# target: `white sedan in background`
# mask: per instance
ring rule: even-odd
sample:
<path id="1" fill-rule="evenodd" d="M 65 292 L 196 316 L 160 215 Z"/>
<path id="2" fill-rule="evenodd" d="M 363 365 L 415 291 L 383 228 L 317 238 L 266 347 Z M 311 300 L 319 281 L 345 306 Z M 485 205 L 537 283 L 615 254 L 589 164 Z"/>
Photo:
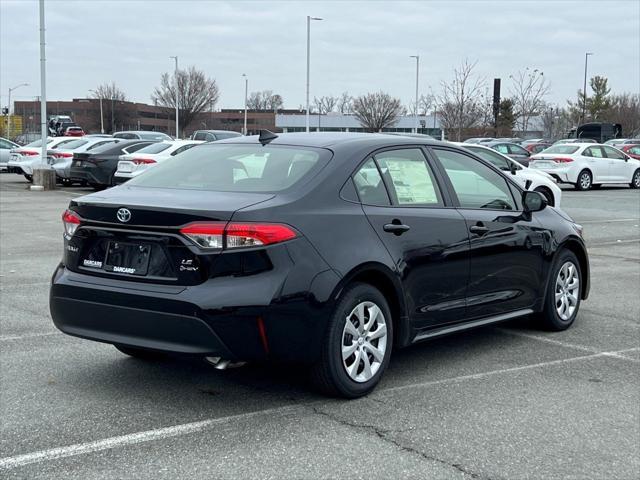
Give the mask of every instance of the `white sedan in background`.
<path id="1" fill-rule="evenodd" d="M 603 184 L 625 184 L 633 188 L 640 188 L 640 161 L 632 158 L 616 148 L 606 145 L 587 143 L 576 143 L 572 144 L 560 144 L 552 146 L 540 153 L 530 157 L 530 168 L 549 173 L 559 182 L 573 184 L 577 190 L 588 190 L 592 188 L 598 188 Z"/>
<path id="2" fill-rule="evenodd" d="M 7 164 L 9 160 L 11 150 L 15 149 L 21 146 L 7 139 L 0 137 L 0 169 L 7 169 Z"/>
<path id="3" fill-rule="evenodd" d="M 7 171 L 24 175 L 27 180 L 32 181 L 32 175 L 33 167 L 41 163 L 41 152 L 42 144 L 41 140 L 37 140 L 22 147 L 17 148 L 10 150 L 10 159 L 7 165 Z M 46 144 L 48 150 L 56 149 L 66 144 L 77 140 L 77 138 L 71 137 L 47 137 Z"/>
<path id="4" fill-rule="evenodd" d="M 193 140 L 179 140 L 175 141 L 165 141 L 151 144 L 131 154 L 121 155 L 114 177 L 114 184 L 120 184 L 142 173 L 154 165 L 177 155 L 197 145 L 206 142 Z"/>
<path id="5" fill-rule="evenodd" d="M 73 184 L 74 179 L 71 178 L 70 171 L 74 154 L 91 151 L 104 145 L 121 141 L 121 140 L 112 137 L 90 136 L 85 136 L 60 146 L 57 149 L 47 150 L 47 163 L 53 166 L 56 173 L 57 180 L 66 186 Z"/>
<path id="6" fill-rule="evenodd" d="M 500 169 L 506 172 L 510 172 L 516 182 L 524 188 L 532 191 L 536 191 L 544 195 L 550 205 L 556 207 L 560 207 L 562 192 L 551 175 L 541 171 L 533 170 L 522 165 L 515 160 L 502 154 L 491 148 L 477 144 L 461 143 L 454 143 L 470 151 L 479 157 L 491 163 Z"/>

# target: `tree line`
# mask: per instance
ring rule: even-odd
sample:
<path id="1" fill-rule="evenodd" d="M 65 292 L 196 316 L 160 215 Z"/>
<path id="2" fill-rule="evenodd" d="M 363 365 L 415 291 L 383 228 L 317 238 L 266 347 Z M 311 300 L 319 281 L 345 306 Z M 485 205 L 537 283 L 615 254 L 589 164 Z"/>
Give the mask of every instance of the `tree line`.
<path id="1" fill-rule="evenodd" d="M 415 101 L 406 106 L 397 98 L 385 92 L 380 91 L 353 97 L 347 91 L 335 96 L 331 95 L 315 97 L 310 107 L 310 114 L 325 115 L 332 112 L 354 115 L 366 131 L 375 132 L 395 126 L 400 117 L 407 114 L 436 114 L 449 139 L 459 141 L 472 130 L 476 135 L 491 136 L 499 133 L 501 137 L 529 130 L 533 117 L 540 117 L 548 138 L 560 138 L 574 126 L 587 121 L 606 121 L 622 124 L 626 133 L 640 130 L 640 94 L 625 93 L 612 94 L 606 77 L 594 76 L 589 83 L 591 92 L 577 91 L 576 98 L 567 100 L 566 106 L 551 105 L 547 100 L 551 85 L 540 69 L 526 68 L 508 77 L 508 95 L 495 105 L 486 79 L 475 73 L 477 62 L 464 61 L 453 70 L 452 79 L 441 82 L 441 94 L 422 95 Z M 169 118 L 178 102 L 181 130 L 187 129 L 202 112 L 213 111 L 221 95 L 216 80 L 192 66 L 172 74 L 164 73 L 150 96 L 154 104 L 165 108 Z M 130 124 L 135 113 L 126 106 L 127 95 L 112 81 L 99 86 L 94 90 L 93 98 L 102 99 L 105 130 L 111 132 L 119 125 Z M 285 103 L 283 97 L 271 90 L 251 92 L 247 99 L 247 109 L 254 111 L 280 111 Z"/>

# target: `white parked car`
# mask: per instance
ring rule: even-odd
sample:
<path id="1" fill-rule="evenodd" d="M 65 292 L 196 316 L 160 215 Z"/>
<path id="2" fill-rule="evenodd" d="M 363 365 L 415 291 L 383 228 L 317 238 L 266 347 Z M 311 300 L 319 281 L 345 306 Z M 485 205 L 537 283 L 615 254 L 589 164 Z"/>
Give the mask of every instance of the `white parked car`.
<path id="1" fill-rule="evenodd" d="M 22 147 L 15 148 L 10 151 L 10 158 L 7 167 L 8 171 L 19 174 L 24 175 L 27 180 L 31 181 L 33 168 L 36 165 L 41 163 L 41 149 L 42 145 L 41 140 L 37 140 Z M 69 137 L 47 137 L 47 150 L 58 148 L 63 145 L 72 142 L 77 138 Z"/>
<path id="2" fill-rule="evenodd" d="M 47 163 L 53 166 L 58 180 L 64 185 L 72 185 L 74 181 L 70 174 L 71 165 L 75 153 L 88 152 L 107 144 L 120 142 L 121 140 L 110 137 L 105 138 L 98 136 L 85 136 L 60 146 L 56 149 L 47 150 Z"/>
<path id="3" fill-rule="evenodd" d="M 491 163 L 503 171 L 510 172 L 513 176 L 514 180 L 524 188 L 543 194 L 551 206 L 559 207 L 561 202 L 562 192 L 551 175 L 539 170 L 535 170 L 526 167 L 507 156 L 502 154 L 491 148 L 476 144 L 460 143 L 455 144 L 470 151 L 479 157 Z"/>
<path id="4" fill-rule="evenodd" d="M 560 183 L 573 184 L 577 190 L 586 190 L 599 187 L 603 184 L 626 184 L 633 188 L 640 188 L 640 161 L 632 158 L 618 149 L 607 145 L 584 143 L 579 143 L 554 145 L 540 153 L 531 157 L 529 168 L 549 173 Z"/>
<path id="5" fill-rule="evenodd" d="M 10 151 L 20 147 L 19 145 L 7 139 L 0 137 L 0 170 L 6 169 L 10 156 Z"/>
<path id="6" fill-rule="evenodd" d="M 132 178 L 142 173 L 149 168 L 163 161 L 173 157 L 197 145 L 206 142 L 193 140 L 179 140 L 177 141 L 166 141 L 151 144 L 131 154 L 121 155 L 114 177 L 114 183 L 118 184 L 123 183 Z"/>

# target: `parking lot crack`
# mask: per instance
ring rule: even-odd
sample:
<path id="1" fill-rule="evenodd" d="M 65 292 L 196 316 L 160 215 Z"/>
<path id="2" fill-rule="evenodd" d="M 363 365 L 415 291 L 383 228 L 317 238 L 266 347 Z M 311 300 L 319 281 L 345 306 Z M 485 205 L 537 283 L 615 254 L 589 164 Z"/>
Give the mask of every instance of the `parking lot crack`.
<path id="1" fill-rule="evenodd" d="M 452 463 L 442 459 L 429 455 L 426 453 L 403 443 L 399 439 L 391 437 L 391 434 L 404 433 L 402 432 L 421 430 L 416 428 L 398 429 L 386 429 L 373 425 L 353 422 L 329 413 L 315 406 L 309 406 L 313 413 L 324 417 L 343 426 L 360 429 L 375 435 L 382 441 L 392 446 L 405 452 L 419 457 L 425 461 L 437 463 L 456 470 L 465 476 L 473 479 L 484 480 L 492 480 L 492 478 L 471 471 L 466 467 L 458 463 Z"/>

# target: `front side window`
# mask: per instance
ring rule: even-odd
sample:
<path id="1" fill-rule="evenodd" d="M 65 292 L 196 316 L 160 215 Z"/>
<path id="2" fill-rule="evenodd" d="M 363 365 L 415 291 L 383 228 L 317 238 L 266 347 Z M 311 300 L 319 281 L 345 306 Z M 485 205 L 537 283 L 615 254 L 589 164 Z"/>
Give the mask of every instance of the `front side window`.
<path id="1" fill-rule="evenodd" d="M 615 148 L 607 146 L 602 146 L 604 147 L 601 147 L 604 151 L 607 158 L 614 159 L 623 160 L 626 158 L 624 154 Z"/>
<path id="2" fill-rule="evenodd" d="M 494 170 L 469 156 L 454 151 L 434 149 L 435 153 L 445 170 L 450 180 L 461 207 L 466 208 L 502 210 L 515 210 L 516 206 L 507 180 Z"/>
<path id="3" fill-rule="evenodd" d="M 331 154 L 328 150 L 317 148 L 276 146 L 268 145 L 218 144 L 205 144 L 196 149 L 190 149 L 177 157 L 172 157 L 145 173 L 129 181 L 128 184 L 144 187 L 170 188 L 232 192 L 277 192 L 287 189 L 305 178 L 309 178 L 330 160 Z"/>
<path id="4" fill-rule="evenodd" d="M 383 176 L 386 180 L 394 203 L 400 205 L 442 205 L 433 175 L 428 166 L 421 150 L 417 149 L 401 149 L 397 150 L 387 151 L 374 155 Z"/>
<path id="5" fill-rule="evenodd" d="M 390 202 L 385 186 L 379 171 L 373 159 L 368 159 L 353 177 L 353 179 L 360 201 L 364 204 L 372 205 L 389 206 Z"/>
<path id="6" fill-rule="evenodd" d="M 511 154 L 514 154 L 528 156 L 529 152 L 525 149 L 517 145 L 508 145 Z"/>
<path id="7" fill-rule="evenodd" d="M 204 132 L 196 132 L 196 133 L 193 138 L 195 140 L 205 140 L 206 137 L 206 133 Z"/>

